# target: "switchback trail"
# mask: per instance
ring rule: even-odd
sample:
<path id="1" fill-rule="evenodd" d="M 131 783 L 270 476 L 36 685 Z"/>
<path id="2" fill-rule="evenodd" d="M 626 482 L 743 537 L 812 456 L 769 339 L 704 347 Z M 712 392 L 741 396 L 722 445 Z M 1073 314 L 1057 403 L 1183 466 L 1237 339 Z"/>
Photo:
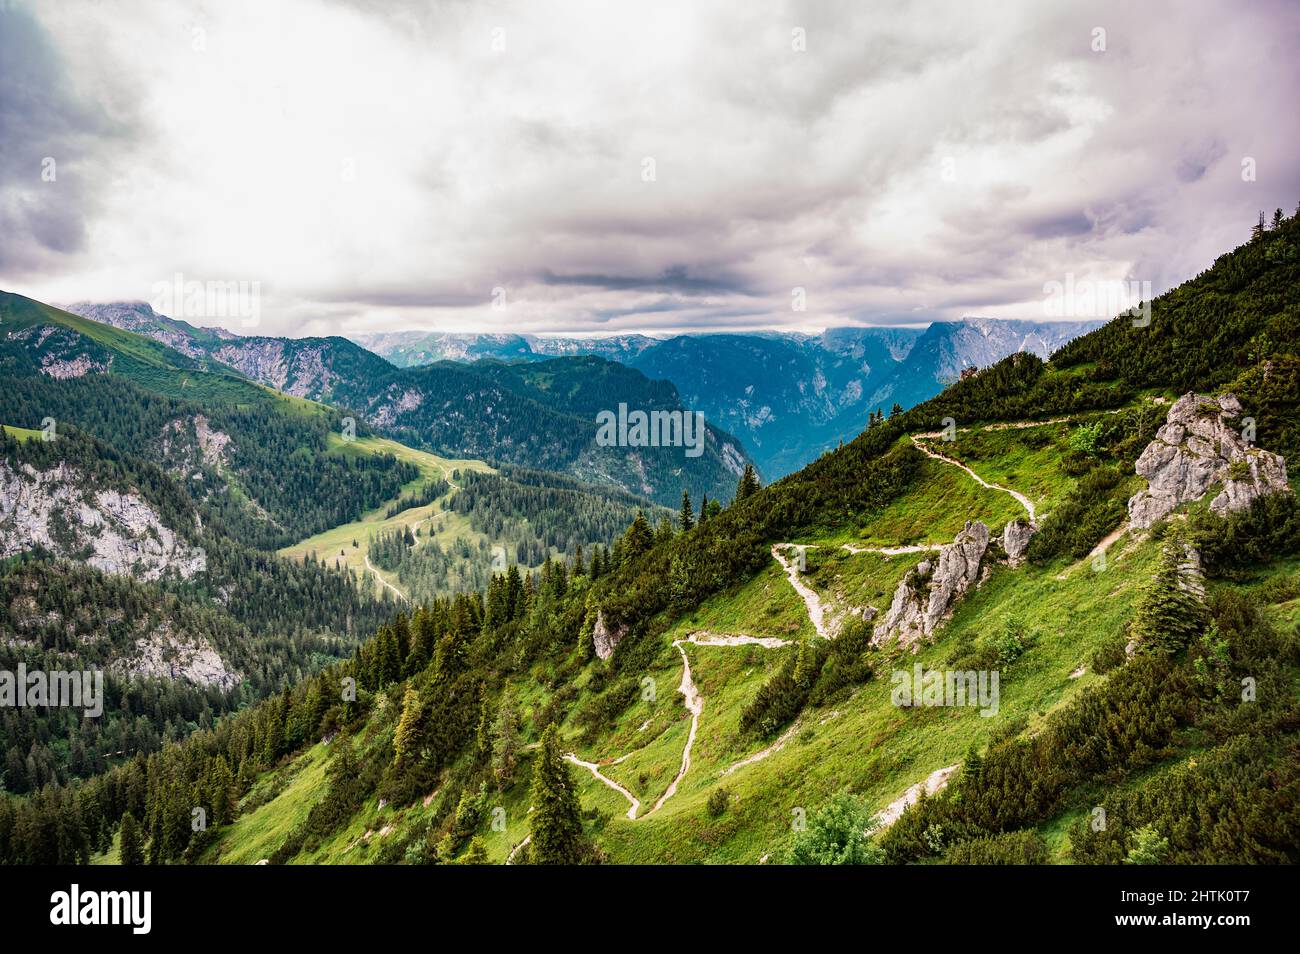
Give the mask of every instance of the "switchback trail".
<path id="1" fill-rule="evenodd" d="M 956 459 L 948 457 L 931 449 L 923 442 L 926 435 L 912 435 L 910 439 L 915 447 L 931 458 L 959 468 L 965 472 L 978 483 L 986 488 L 1008 494 L 1018 501 L 1027 512 L 1031 522 L 1037 518 L 1033 503 L 1024 495 L 1019 492 L 1003 486 L 986 481 L 967 466 Z"/>
<path id="2" fill-rule="evenodd" d="M 799 545 L 787 544 L 775 544 L 771 549 L 772 556 L 784 567 L 789 582 L 805 603 L 810 620 L 818 636 L 829 640 L 834 638 L 826 621 L 826 610 L 819 595 L 799 578 L 800 570 L 799 566 L 786 558 L 782 552 L 783 548 L 799 549 Z"/>
<path id="3" fill-rule="evenodd" d="M 691 722 L 678 773 L 661 796 L 645 814 L 639 814 L 641 803 L 629 790 L 601 773 L 599 764 L 580 759 L 576 754 L 571 752 L 564 755 L 566 761 L 584 768 L 605 785 L 622 794 L 629 801 L 628 820 L 638 821 L 651 816 L 676 794 L 679 785 L 688 772 L 691 764 L 691 753 L 697 733 L 704 700 L 693 680 L 689 658 L 684 648 L 685 644 L 714 647 L 732 647 L 744 645 L 757 645 L 766 648 L 778 648 L 790 645 L 790 641 L 774 637 L 757 637 L 745 635 L 727 635 L 699 632 L 683 639 L 675 640 L 672 644 L 680 653 L 683 663 L 683 676 L 677 691 L 683 695 L 686 708 L 691 715 Z M 727 774 L 750 761 L 757 761 L 779 748 L 777 743 L 755 756 L 727 770 Z M 614 766 L 624 761 L 641 749 L 637 749 L 618 758 L 601 764 Z"/>

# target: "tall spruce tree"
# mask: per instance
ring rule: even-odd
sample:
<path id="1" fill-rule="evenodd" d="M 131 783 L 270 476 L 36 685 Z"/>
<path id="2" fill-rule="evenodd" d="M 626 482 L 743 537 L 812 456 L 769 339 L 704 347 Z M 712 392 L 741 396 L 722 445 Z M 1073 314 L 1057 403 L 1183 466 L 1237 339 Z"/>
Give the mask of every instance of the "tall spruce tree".
<path id="1" fill-rule="evenodd" d="M 530 846 L 530 859 L 536 864 L 580 864 L 589 857 L 590 848 L 582 829 L 580 804 L 571 772 L 562 759 L 556 727 L 553 723 L 545 731 L 538 754 L 531 789 L 532 812 L 530 816 L 532 839 Z"/>
<path id="2" fill-rule="evenodd" d="M 694 515 L 691 502 L 688 491 L 683 490 L 679 519 L 680 528 L 682 532 L 690 531 L 694 526 L 695 522 Z"/>
<path id="3" fill-rule="evenodd" d="M 759 490 L 760 486 L 756 472 L 752 464 L 746 464 L 738 485 L 735 500 L 738 504 L 751 496 Z"/>
<path id="4" fill-rule="evenodd" d="M 1158 651 L 1173 654 L 1187 646 L 1204 629 L 1205 615 L 1202 601 L 1186 580 L 1183 565 L 1186 555 L 1182 542 L 1170 541 L 1163 546 L 1156 573 L 1142 586 L 1131 631 L 1140 651 L 1147 652 Z"/>
<path id="5" fill-rule="evenodd" d="M 650 549 L 654 540 L 654 535 L 644 511 L 638 511 L 637 516 L 627 530 L 622 539 L 623 543 L 622 556 L 625 561 L 633 560 Z"/>
<path id="6" fill-rule="evenodd" d="M 144 864 L 144 856 L 139 827 L 134 815 L 128 811 L 123 815 L 121 824 L 119 854 L 121 865 L 137 866 Z"/>

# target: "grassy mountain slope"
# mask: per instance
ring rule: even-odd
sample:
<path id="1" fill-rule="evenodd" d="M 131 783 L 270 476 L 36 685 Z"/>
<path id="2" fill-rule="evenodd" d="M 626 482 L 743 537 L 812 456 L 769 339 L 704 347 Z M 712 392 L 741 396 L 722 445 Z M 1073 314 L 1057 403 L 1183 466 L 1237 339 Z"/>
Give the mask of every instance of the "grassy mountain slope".
<path id="1" fill-rule="evenodd" d="M 933 401 L 874 425 L 852 442 L 671 538 L 628 529 L 616 560 L 575 573 L 552 563 L 526 585 L 516 573 L 496 577 L 485 595 L 438 601 L 383 628 L 351 661 L 156 758 L 87 785 L 75 799 L 92 849 L 106 849 L 122 811 L 149 818 L 153 858 L 241 862 L 535 860 L 532 770 L 548 761 L 541 743 L 554 725 L 583 809 L 582 832 L 613 862 L 756 862 L 805 857 L 829 822 L 821 809 L 836 799 L 862 828 L 882 809 L 894 823 L 862 849 L 859 859 L 895 862 L 1121 862 L 1134 850 L 1168 861 L 1300 861 L 1296 806 L 1300 783 L 1300 643 L 1296 631 L 1300 529 L 1294 493 L 1277 494 L 1225 519 L 1208 512 L 1209 493 L 1148 530 L 1127 528 L 1125 501 L 1139 483 L 1133 466 L 1182 389 L 1232 386 L 1260 427 L 1259 446 L 1276 451 L 1294 434 L 1295 336 L 1278 334 L 1295 315 L 1300 277 L 1300 222 L 1290 219 L 1153 304 L 1151 326 L 1138 330 L 1123 316 L 1050 364 L 1021 353 L 951 387 Z M 874 643 L 868 617 L 932 554 L 909 548 L 946 542 L 973 517 L 992 528 L 1032 512 L 1039 527 L 1024 562 L 1012 564 L 994 542 L 967 593 L 914 652 L 892 640 Z M 895 677 L 922 668 L 1000 674 L 997 706 L 897 706 Z M 168 785 L 185 792 L 192 780 L 227 808 L 199 838 L 170 828 Z M 1235 365 L 1171 370 L 1168 355 L 1197 352 L 1206 327 L 1215 327 Z M 1116 346 L 1107 365 L 1105 342 L 1141 331 L 1169 340 L 1158 347 Z M 17 838 L 5 856 L 37 861 L 41 850 Z M 1205 579 L 1184 567 L 1188 545 L 1199 552 Z M 337 697 L 344 678 L 357 679 L 357 699 Z M 783 543 L 809 546 L 800 567 Z M 239 781 L 216 783 L 223 764 Z M 608 659 L 595 652 L 621 634 Z"/>

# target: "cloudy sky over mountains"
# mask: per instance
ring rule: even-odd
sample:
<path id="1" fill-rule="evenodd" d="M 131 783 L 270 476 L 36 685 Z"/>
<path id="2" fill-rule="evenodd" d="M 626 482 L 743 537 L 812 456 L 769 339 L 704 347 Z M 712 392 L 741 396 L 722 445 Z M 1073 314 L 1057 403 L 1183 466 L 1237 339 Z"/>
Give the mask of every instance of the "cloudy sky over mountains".
<path id="1" fill-rule="evenodd" d="M 1045 282 L 1148 281 L 1156 293 L 1196 273 L 1246 236 L 1260 209 L 1294 211 L 1299 195 L 1300 5 L 1286 2 L 1122 3 L 625 3 L 260 0 L 207 2 L 0 2 L 0 287 L 50 301 L 152 299 L 160 281 L 260 282 L 262 332 L 299 335 L 401 328 L 589 332 L 822 327 L 835 324 L 917 322 L 968 315 L 1043 318 Z M 177 315 L 246 331 L 238 319 Z M 806 311 L 792 309 L 793 288 L 806 288 Z"/>

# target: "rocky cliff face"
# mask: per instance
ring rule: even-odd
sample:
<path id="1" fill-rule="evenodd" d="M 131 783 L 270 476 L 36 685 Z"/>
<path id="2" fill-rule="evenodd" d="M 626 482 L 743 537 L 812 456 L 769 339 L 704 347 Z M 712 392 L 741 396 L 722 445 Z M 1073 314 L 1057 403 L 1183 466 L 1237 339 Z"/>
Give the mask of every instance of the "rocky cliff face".
<path id="1" fill-rule="evenodd" d="M 1211 510 L 1221 515 L 1248 507 L 1260 496 L 1289 491 L 1285 463 L 1281 456 L 1251 446 L 1239 432 L 1242 405 L 1232 393 L 1217 397 L 1187 393 L 1171 406 L 1166 423 L 1136 461 L 1136 472 L 1149 480 L 1149 488 L 1133 496 L 1128 504 L 1130 522 L 1134 528 L 1146 529 L 1185 503 L 1203 498 L 1215 485 L 1223 487 L 1210 503 Z"/>
<path id="2" fill-rule="evenodd" d="M 612 627 L 608 625 L 602 611 L 599 611 L 595 622 L 593 632 L 593 640 L 596 656 L 602 660 L 606 660 L 611 657 L 617 645 L 627 633 L 627 627 L 623 625 Z"/>
<path id="3" fill-rule="evenodd" d="M 109 370 L 112 358 L 101 348 L 80 335 L 55 325 L 38 325 L 11 331 L 5 336 L 8 340 L 18 343 L 27 350 L 43 374 L 60 379 L 76 378 L 91 373 L 103 373 Z"/>
<path id="4" fill-rule="evenodd" d="M 168 624 L 162 624 L 147 636 L 138 639 L 132 656 L 113 667 L 127 675 L 185 681 L 201 687 L 215 687 L 225 691 L 237 685 L 243 679 L 239 673 L 229 668 L 208 640 L 202 637 L 176 635 Z"/>
<path id="5" fill-rule="evenodd" d="M 190 546 L 164 525 L 155 511 L 137 494 L 108 489 L 93 490 L 83 474 L 63 463 L 47 471 L 39 471 L 24 463 L 16 468 L 8 461 L 0 461 L 0 557 L 8 557 L 40 547 L 56 555 L 80 560 L 101 571 L 151 581 L 172 573 L 186 579 L 206 569 L 206 554 L 201 548 Z"/>
<path id="6" fill-rule="evenodd" d="M 979 579 L 981 564 L 990 542 L 990 530 L 981 521 L 968 521 L 952 543 L 943 547 L 935 561 L 926 560 L 910 571 L 898 585 L 889 609 L 874 630 L 872 641 L 877 646 L 895 638 L 904 646 L 912 645 L 931 635 L 935 629 L 951 612 L 953 606 Z"/>

